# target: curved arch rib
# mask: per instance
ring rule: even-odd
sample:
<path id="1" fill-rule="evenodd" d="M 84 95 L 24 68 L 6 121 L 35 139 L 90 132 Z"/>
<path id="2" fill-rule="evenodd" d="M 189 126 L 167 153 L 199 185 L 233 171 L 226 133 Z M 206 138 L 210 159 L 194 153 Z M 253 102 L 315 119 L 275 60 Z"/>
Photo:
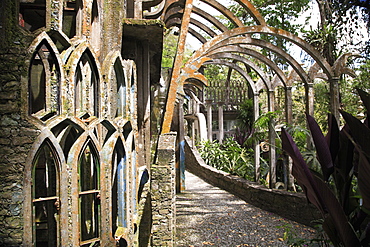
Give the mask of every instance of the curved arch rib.
<path id="1" fill-rule="evenodd" d="M 280 57 L 288 62 L 300 76 L 302 80 L 306 83 L 310 83 L 311 81 L 307 74 L 303 69 L 301 65 L 293 58 L 290 55 L 280 48 L 266 41 L 242 37 L 231 37 L 230 39 L 226 39 L 220 42 L 209 49 L 209 51 L 232 44 L 237 45 L 235 44 L 242 45 L 250 45 L 252 49 L 254 45 L 271 51 L 279 55 Z M 208 52 L 204 54 L 208 57 Z"/>
<path id="2" fill-rule="evenodd" d="M 201 0 L 201 1 L 210 6 L 214 8 L 220 12 L 230 21 L 236 26 L 241 27 L 245 25 L 235 16 L 233 12 L 232 12 L 227 8 L 218 2 L 214 0 Z"/>
<path id="3" fill-rule="evenodd" d="M 211 40 L 204 44 L 193 56 L 190 60 L 201 56 L 208 52 L 208 51 L 218 43 L 230 38 L 242 35 L 259 33 L 262 34 L 267 34 L 283 38 L 295 44 L 308 53 L 320 66 L 323 70 L 328 76 L 329 78 L 333 78 L 333 72 L 330 65 L 320 53 L 304 40 L 293 34 L 288 32 L 281 29 L 264 26 L 260 25 L 261 26 L 242 27 L 233 29 L 223 33 Z"/>
<path id="4" fill-rule="evenodd" d="M 286 76 L 282 70 L 272 61 L 265 56 L 253 49 L 245 47 L 241 47 L 236 45 L 232 45 L 225 48 L 219 48 L 214 50 L 207 55 L 210 56 L 214 54 L 225 52 L 233 52 L 240 53 L 251 56 L 255 58 L 263 63 L 267 65 L 274 71 L 278 74 L 277 75 L 283 83 L 287 82 L 287 80 Z"/>
<path id="5" fill-rule="evenodd" d="M 254 93 L 257 93 L 255 84 L 251 77 L 239 66 L 234 63 L 230 62 L 220 59 L 214 59 L 205 62 L 204 65 L 211 64 L 215 64 L 224 65 L 229 67 L 235 70 L 239 73 L 246 79 L 249 84 L 251 88 Z"/>
<path id="6" fill-rule="evenodd" d="M 244 57 L 235 54 L 227 53 L 221 52 L 223 53 L 220 53 L 209 56 L 211 58 L 215 57 L 215 59 L 223 59 L 221 58 L 232 59 L 238 61 L 242 63 L 247 67 L 248 67 L 255 71 L 262 80 L 268 90 L 271 90 L 272 87 L 271 82 L 267 77 L 267 76 L 256 64 L 249 60 Z"/>

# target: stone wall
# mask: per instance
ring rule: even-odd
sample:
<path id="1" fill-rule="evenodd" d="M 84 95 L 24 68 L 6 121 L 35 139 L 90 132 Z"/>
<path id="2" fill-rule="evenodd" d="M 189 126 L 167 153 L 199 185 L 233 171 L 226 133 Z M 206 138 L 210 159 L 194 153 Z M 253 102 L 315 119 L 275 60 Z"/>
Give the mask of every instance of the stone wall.
<path id="1" fill-rule="evenodd" d="M 260 208 L 277 214 L 288 219 L 310 226 L 314 225 L 312 221 L 320 218 L 319 212 L 312 204 L 308 204 L 307 200 L 304 194 L 300 193 L 293 193 L 281 190 L 276 190 L 270 189 L 258 184 L 216 169 L 210 166 L 206 165 L 197 150 L 190 147 L 191 142 L 187 137 L 185 146 L 186 162 L 186 169 L 206 181 L 231 193 L 239 197 L 247 202 Z"/>
<path id="2" fill-rule="evenodd" d="M 24 103 L 21 96 L 22 77 L 26 74 L 29 65 L 25 63 L 27 56 L 28 36 L 23 35 L 20 29 L 11 21 L 15 11 L 14 5 L 16 1 L 2 1 L 3 15 L 5 21 L 1 27 L 0 33 L 2 38 L 0 44 L 0 147 L 0 235 L 0 246 L 20 246 L 22 242 L 23 224 L 23 192 L 24 166 L 28 153 L 31 148 L 32 144 L 39 132 L 30 124 L 25 121 L 22 115 L 21 107 Z"/>
<path id="3" fill-rule="evenodd" d="M 152 246 L 174 246 L 175 230 L 175 154 L 176 134 L 171 133 L 160 136 L 158 145 L 157 164 L 153 164 L 151 168 L 152 209 Z"/>

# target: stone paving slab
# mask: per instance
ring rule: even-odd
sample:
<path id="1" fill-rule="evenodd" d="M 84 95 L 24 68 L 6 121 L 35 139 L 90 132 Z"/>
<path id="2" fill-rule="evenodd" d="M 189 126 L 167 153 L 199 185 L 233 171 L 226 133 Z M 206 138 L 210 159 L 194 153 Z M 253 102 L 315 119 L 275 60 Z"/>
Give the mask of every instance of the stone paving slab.
<path id="1" fill-rule="evenodd" d="M 219 188 L 212 186 L 193 174 L 186 172 L 186 190 L 176 196 L 176 222 L 177 227 L 176 246 L 190 247 L 191 246 L 265 246 L 289 246 L 284 240 L 284 233 L 288 228 L 290 231 L 290 236 L 295 235 L 301 239 L 312 239 L 315 235 L 315 231 L 311 228 L 283 218 L 279 216 L 260 209 Z"/>

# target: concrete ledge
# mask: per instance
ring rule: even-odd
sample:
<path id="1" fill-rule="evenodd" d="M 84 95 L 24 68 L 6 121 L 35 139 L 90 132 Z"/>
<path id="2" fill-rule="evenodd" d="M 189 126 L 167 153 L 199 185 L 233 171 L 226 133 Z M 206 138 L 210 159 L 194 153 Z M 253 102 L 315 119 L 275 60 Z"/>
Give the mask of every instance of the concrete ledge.
<path id="1" fill-rule="evenodd" d="M 190 140 L 186 138 L 185 151 L 186 158 L 185 161 L 187 170 L 213 185 L 221 188 L 239 197 L 247 202 L 260 208 L 279 215 L 288 219 L 310 226 L 314 225 L 312 221 L 322 218 L 319 212 L 312 204 L 309 204 L 304 194 L 300 193 L 296 193 L 280 190 L 272 190 L 258 184 L 239 177 L 231 175 L 225 172 L 216 169 L 210 166 L 206 165 L 197 150 L 192 148 L 189 146 Z"/>

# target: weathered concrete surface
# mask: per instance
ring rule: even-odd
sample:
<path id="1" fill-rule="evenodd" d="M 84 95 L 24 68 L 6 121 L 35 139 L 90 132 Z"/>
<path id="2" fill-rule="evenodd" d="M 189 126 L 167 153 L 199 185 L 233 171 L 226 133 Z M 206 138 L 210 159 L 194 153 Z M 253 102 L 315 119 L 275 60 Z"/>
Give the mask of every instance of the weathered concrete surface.
<path id="1" fill-rule="evenodd" d="M 291 193 L 286 191 L 269 189 L 261 185 L 227 173 L 218 170 L 205 164 L 197 150 L 190 148 L 188 138 L 185 146 L 186 162 L 186 169 L 208 182 L 223 189 L 260 208 L 277 214 L 288 219 L 310 226 L 313 226 L 312 221 L 320 218 L 320 215 L 314 206 L 308 203 L 304 195 L 300 193 Z"/>
<path id="2" fill-rule="evenodd" d="M 160 136 L 158 146 L 158 154 L 157 163 L 152 165 L 151 170 L 151 184 L 152 206 L 152 242 L 151 246 L 168 246 L 166 247 L 174 246 L 175 230 L 175 155 L 176 133 L 168 133 Z"/>
<path id="3" fill-rule="evenodd" d="M 182 193 L 177 195 L 176 209 L 177 211 L 177 237 L 176 246 L 258 246 L 288 246 L 288 244 L 284 239 L 284 232 L 289 230 L 292 237 L 295 234 L 296 238 L 308 240 L 312 239 L 315 235 L 315 231 L 311 228 L 283 218 L 275 214 L 262 210 L 219 188 L 212 186 L 193 174 L 186 172 L 186 190 Z"/>

